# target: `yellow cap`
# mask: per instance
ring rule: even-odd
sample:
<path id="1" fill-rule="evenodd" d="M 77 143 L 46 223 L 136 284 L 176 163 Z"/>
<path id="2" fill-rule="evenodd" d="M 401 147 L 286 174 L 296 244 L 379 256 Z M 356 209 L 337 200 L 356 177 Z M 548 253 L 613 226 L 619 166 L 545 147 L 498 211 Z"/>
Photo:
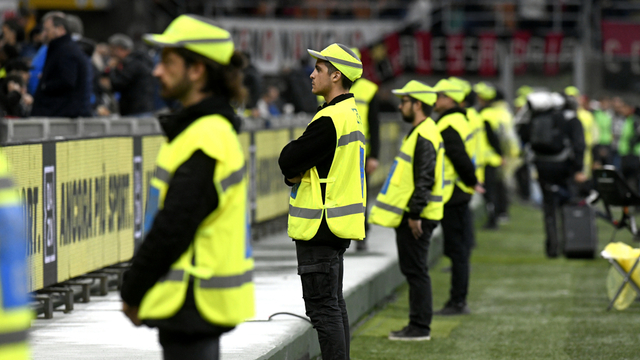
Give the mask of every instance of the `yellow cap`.
<path id="1" fill-rule="evenodd" d="M 415 80 L 410 80 L 404 87 L 400 89 L 396 89 L 392 90 L 393 94 L 399 97 L 405 96 L 409 96 L 426 104 L 430 106 L 434 105 L 437 99 L 437 94 L 435 90 L 431 87 L 425 84 Z"/>
<path id="2" fill-rule="evenodd" d="M 457 86 L 462 90 L 465 95 L 465 98 L 471 92 L 472 88 L 469 82 L 463 79 L 456 77 L 449 77 L 448 80 L 452 83 Z"/>
<path id="3" fill-rule="evenodd" d="M 363 72 L 363 67 L 360 58 L 350 49 L 344 45 L 336 43 L 333 43 L 320 52 L 314 50 L 308 49 L 309 54 L 314 58 L 329 62 L 345 76 L 350 80 L 354 81 L 361 77 Z"/>
<path id="4" fill-rule="evenodd" d="M 497 93 L 495 88 L 492 86 L 484 82 L 480 82 L 475 85 L 474 84 L 473 90 L 475 91 L 479 98 L 483 99 L 483 100 L 487 101 L 491 100 L 495 98 Z"/>
<path id="5" fill-rule="evenodd" d="M 519 96 L 515 99 L 514 100 L 514 106 L 518 108 L 520 108 L 524 106 L 526 104 L 527 100 L 526 96 Z"/>
<path id="6" fill-rule="evenodd" d="M 569 96 L 579 96 L 580 94 L 580 92 L 578 88 L 574 86 L 569 86 L 564 89 L 564 93 Z"/>
<path id="7" fill-rule="evenodd" d="M 516 93 L 518 97 L 525 97 L 534 91 L 530 86 L 524 85 L 517 89 Z"/>
<path id="8" fill-rule="evenodd" d="M 351 52 L 352 51 L 359 59 L 361 59 L 361 54 L 358 48 L 354 47 L 350 48 Z"/>
<path id="9" fill-rule="evenodd" d="M 143 39 L 150 44 L 162 47 L 177 47 L 184 48 L 209 58 L 214 61 L 223 65 L 228 65 L 234 51 L 234 45 L 231 36 L 229 32 L 215 25 L 211 19 L 196 15 L 181 15 L 172 21 L 162 34 L 144 34 Z"/>
<path id="10" fill-rule="evenodd" d="M 449 80 L 445 79 L 441 79 L 432 89 L 438 93 L 443 93 L 447 96 L 454 100 L 455 102 L 459 103 L 464 100 L 465 96 L 464 91 L 460 87 Z"/>

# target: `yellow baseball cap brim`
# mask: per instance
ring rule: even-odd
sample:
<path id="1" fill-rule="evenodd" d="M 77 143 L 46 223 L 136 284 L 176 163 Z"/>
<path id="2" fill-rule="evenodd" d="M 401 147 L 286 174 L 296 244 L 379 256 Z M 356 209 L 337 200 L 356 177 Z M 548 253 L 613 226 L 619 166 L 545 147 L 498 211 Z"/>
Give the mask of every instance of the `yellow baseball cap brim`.
<path id="1" fill-rule="evenodd" d="M 430 106 L 434 105 L 437 99 L 437 94 L 435 90 L 431 87 L 425 84 L 415 80 L 410 80 L 404 87 L 400 89 L 396 89 L 392 90 L 393 94 L 399 97 L 408 96 L 420 101 Z"/>
<path id="2" fill-rule="evenodd" d="M 160 47 L 178 47 L 185 48 L 199 54 L 211 59 L 218 63 L 224 65 L 228 64 L 234 51 L 234 46 L 233 41 L 229 32 L 215 25 L 212 20 L 196 15 L 181 15 L 169 24 L 169 25 L 162 34 L 147 34 L 143 35 L 143 39 L 149 44 Z"/>
<path id="3" fill-rule="evenodd" d="M 307 50 L 310 55 L 314 58 L 329 62 L 344 75 L 350 80 L 354 81 L 361 77 L 363 72 L 363 68 L 362 63 L 357 55 L 345 45 L 334 43 L 320 52 L 310 49 Z"/>
<path id="4" fill-rule="evenodd" d="M 441 79 L 433 88 L 433 90 L 439 93 L 443 93 L 458 103 L 464 100 L 465 94 L 463 90 L 452 82 L 446 79 Z"/>
<path id="5" fill-rule="evenodd" d="M 564 89 L 565 94 L 571 96 L 579 96 L 580 94 L 580 92 L 578 88 L 574 86 L 569 86 Z"/>

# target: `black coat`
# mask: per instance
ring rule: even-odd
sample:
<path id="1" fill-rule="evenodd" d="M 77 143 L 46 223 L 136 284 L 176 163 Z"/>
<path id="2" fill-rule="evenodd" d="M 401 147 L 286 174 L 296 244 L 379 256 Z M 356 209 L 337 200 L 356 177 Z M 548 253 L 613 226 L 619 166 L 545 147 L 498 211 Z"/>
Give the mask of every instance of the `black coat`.
<path id="1" fill-rule="evenodd" d="M 81 49 L 71 38 L 69 33 L 50 42 L 47 52 L 47 56 L 39 83 L 34 96 L 34 101 L 31 116 L 62 117 L 71 117 L 92 116 L 89 98 L 90 91 L 88 77 L 88 61 Z"/>
<path id="2" fill-rule="evenodd" d="M 120 99 L 119 104 L 120 110 L 120 114 L 124 116 L 152 112 L 154 109 L 153 103 L 154 89 L 154 80 L 152 75 L 153 67 L 153 62 L 151 58 L 143 52 L 135 51 L 130 54 L 116 67 L 109 74 L 113 91 L 120 92 Z"/>

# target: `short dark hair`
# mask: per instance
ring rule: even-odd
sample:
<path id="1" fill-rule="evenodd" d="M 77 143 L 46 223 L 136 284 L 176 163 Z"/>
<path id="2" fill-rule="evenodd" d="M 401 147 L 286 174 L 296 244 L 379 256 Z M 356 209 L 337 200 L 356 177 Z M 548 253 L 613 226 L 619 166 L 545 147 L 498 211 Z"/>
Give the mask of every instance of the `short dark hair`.
<path id="1" fill-rule="evenodd" d="M 433 106 L 427 105 L 427 104 L 412 97 L 410 97 L 412 104 L 415 103 L 419 103 L 421 104 L 421 108 L 425 116 L 426 115 L 428 117 L 430 116 L 433 110 Z"/>
<path id="2" fill-rule="evenodd" d="M 184 48 L 171 48 L 174 52 L 184 59 L 186 67 L 191 66 L 196 63 L 201 63 L 205 66 L 207 77 L 206 82 L 200 92 L 211 92 L 215 95 L 240 103 L 242 103 L 246 97 L 247 91 L 243 84 L 243 73 L 242 71 L 245 66 L 245 59 L 239 51 L 235 51 L 232 56 L 228 65 L 222 65 L 204 56 Z"/>
<path id="3" fill-rule="evenodd" d="M 350 90 L 351 86 L 353 85 L 353 81 L 352 81 L 345 76 L 344 73 L 340 72 L 341 74 L 341 83 L 342 87 L 346 90 Z M 341 70 L 339 70 L 331 63 L 327 61 L 324 61 L 327 67 L 329 74 L 331 74 L 334 72 L 338 72 Z"/>
<path id="4" fill-rule="evenodd" d="M 69 23 L 68 22 L 65 18 L 65 14 L 60 12 L 48 12 L 43 18 L 43 23 L 49 19 L 51 19 L 55 27 L 59 27 L 62 26 L 68 34 L 69 33 L 70 33 Z"/>

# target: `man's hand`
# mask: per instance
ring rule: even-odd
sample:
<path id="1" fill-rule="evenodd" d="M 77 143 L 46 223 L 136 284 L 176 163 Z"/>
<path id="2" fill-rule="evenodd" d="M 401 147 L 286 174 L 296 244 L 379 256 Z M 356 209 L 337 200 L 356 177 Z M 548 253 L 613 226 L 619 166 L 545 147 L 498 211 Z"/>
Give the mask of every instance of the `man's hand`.
<path id="1" fill-rule="evenodd" d="M 579 172 L 574 175 L 574 180 L 578 183 L 583 183 L 588 180 L 587 179 L 586 175 L 583 172 Z"/>
<path id="2" fill-rule="evenodd" d="M 484 194 L 486 191 L 482 184 L 479 183 L 475 185 L 474 188 L 475 191 L 480 194 Z"/>
<path id="3" fill-rule="evenodd" d="M 130 306 L 124 302 L 123 303 L 122 312 L 128 317 L 135 326 L 141 326 L 142 324 L 141 320 L 138 317 L 138 307 L 134 307 Z"/>
<path id="4" fill-rule="evenodd" d="M 289 179 L 286 180 L 289 182 L 295 184 L 300 183 L 302 178 L 302 175 L 300 175 L 293 178 Z"/>
<path id="5" fill-rule="evenodd" d="M 410 228 L 415 239 L 419 239 L 423 234 L 423 232 L 421 226 L 421 219 L 416 220 L 410 219 L 408 219 L 408 224 Z"/>
<path id="6" fill-rule="evenodd" d="M 376 170 L 379 165 L 379 161 L 377 159 L 373 158 L 369 158 L 366 160 L 365 171 L 367 175 L 368 175 L 372 173 Z"/>

